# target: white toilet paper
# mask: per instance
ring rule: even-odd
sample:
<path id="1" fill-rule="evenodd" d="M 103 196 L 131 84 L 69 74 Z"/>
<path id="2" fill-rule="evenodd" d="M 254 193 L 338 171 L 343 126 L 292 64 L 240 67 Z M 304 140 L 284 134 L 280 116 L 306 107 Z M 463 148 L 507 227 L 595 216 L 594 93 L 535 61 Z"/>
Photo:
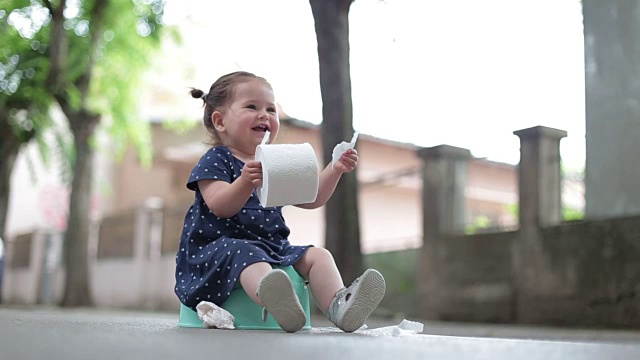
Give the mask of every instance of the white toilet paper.
<path id="1" fill-rule="evenodd" d="M 227 311 L 210 302 L 205 301 L 201 301 L 196 307 L 197 312 L 198 316 L 203 323 L 207 328 L 230 329 L 235 329 L 234 324 L 234 316 Z"/>
<path id="2" fill-rule="evenodd" d="M 332 170 L 335 163 L 338 162 L 343 153 L 350 149 L 354 149 L 359 133 L 357 130 L 353 135 L 353 136 L 350 142 L 348 143 L 344 141 L 334 147 L 332 154 Z"/>
<path id="3" fill-rule="evenodd" d="M 315 152 L 309 143 L 302 144 L 281 144 L 273 145 L 263 144 L 257 146 L 255 158 L 262 163 L 263 178 L 262 186 L 257 189 L 258 197 L 262 206 L 267 207 L 309 203 L 314 202 L 317 196 L 319 181 L 318 164 Z"/>

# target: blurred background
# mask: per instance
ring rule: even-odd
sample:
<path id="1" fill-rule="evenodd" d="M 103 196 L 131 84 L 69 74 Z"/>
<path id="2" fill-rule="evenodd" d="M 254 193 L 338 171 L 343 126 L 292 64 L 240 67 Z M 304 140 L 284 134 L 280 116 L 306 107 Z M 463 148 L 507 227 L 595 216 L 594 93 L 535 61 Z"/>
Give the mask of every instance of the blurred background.
<path id="1" fill-rule="evenodd" d="M 178 302 L 173 292 L 175 258 L 184 214 L 194 197 L 185 187 L 189 172 L 206 148 L 201 103 L 187 95 L 192 86 L 206 91 L 219 76 L 242 69 L 265 77 L 274 88 L 282 125 L 278 143 L 312 143 L 323 165 L 327 145 L 350 139 L 353 130 L 360 131 L 358 172 L 340 185 L 354 200 L 336 200 L 322 210 L 283 209 L 295 243 L 329 247 L 349 279 L 352 271 L 346 264 L 378 268 L 388 280 L 389 292 L 377 314 L 383 316 L 410 316 L 440 320 L 636 327 L 640 322 L 637 293 L 640 276 L 638 217 L 640 200 L 634 188 L 640 175 L 634 162 L 640 126 L 638 103 L 640 56 L 637 46 L 639 6 L 631 1 L 605 5 L 592 1 L 419 1 L 373 0 L 310 2 L 287 0 L 270 1 L 78 0 L 55 3 L 33 1 L 0 2 L 0 19 L 3 33 L 0 75 L 3 145 L 3 216 L 0 234 L 5 244 L 1 302 L 11 304 L 54 304 L 177 311 Z M 334 105 L 322 93 L 342 90 L 343 77 L 322 86 L 323 60 L 335 55 L 346 61 L 350 110 L 338 106 L 339 118 L 327 118 Z M 323 25 L 342 41 L 319 50 Z M 327 135 L 328 122 L 344 124 L 342 133 Z M 343 221 L 326 214 L 346 214 Z M 330 243 L 336 237 L 348 246 Z"/>

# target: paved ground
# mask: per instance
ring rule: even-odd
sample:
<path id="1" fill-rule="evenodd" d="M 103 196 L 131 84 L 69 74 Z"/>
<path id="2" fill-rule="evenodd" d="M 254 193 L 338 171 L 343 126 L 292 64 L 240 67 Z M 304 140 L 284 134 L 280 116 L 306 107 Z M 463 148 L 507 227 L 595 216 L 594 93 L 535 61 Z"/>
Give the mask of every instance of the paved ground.
<path id="1" fill-rule="evenodd" d="M 314 330 L 292 334 L 276 331 L 257 331 L 190 329 L 177 327 L 177 314 L 97 310 L 93 309 L 65 310 L 54 308 L 14 308 L 0 307 L 0 360 L 25 359 L 216 359 L 398 359 L 545 359 L 640 359 L 640 331 L 614 331 L 580 330 L 451 323 L 425 322 L 424 334 L 398 337 L 358 333 L 350 334 L 339 332 L 322 319 L 313 318 Z M 397 325 L 399 320 L 372 319 L 367 324 L 370 328 Z"/>

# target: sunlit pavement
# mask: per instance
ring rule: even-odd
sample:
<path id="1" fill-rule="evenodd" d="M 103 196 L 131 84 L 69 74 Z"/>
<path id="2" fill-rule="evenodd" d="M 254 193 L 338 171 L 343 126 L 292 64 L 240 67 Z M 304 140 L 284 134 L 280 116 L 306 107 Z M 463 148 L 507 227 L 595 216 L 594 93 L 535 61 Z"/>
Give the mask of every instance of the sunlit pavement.
<path id="1" fill-rule="evenodd" d="M 640 331 L 577 330 L 472 324 L 425 322 L 424 334 L 403 336 L 375 336 L 359 333 L 348 334 L 328 329 L 330 324 L 319 317 L 312 320 L 313 330 L 292 334 L 276 331 L 251 331 L 178 328 L 176 314 L 85 309 L 75 310 L 63 310 L 55 308 L 22 308 L 0 307 L 0 358 L 4 360 L 25 359 L 264 359 L 507 359 L 640 359 Z M 371 319 L 367 324 L 369 328 L 397 325 L 400 321 L 383 319 Z"/>

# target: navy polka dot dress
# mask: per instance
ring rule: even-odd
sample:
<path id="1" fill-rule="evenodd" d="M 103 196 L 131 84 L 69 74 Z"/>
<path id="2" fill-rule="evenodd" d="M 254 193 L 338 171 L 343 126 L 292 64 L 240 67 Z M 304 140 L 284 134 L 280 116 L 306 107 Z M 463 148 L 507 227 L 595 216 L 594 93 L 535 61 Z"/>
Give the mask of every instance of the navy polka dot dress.
<path id="1" fill-rule="evenodd" d="M 291 246 L 288 240 L 290 229 L 286 226 L 280 207 L 261 207 L 255 190 L 241 211 L 229 218 L 218 217 L 209 210 L 198 188 L 197 181 L 209 179 L 225 181 L 230 183 L 240 176 L 244 163 L 232 155 L 228 148 L 221 146 L 211 148 L 193 169 L 186 186 L 195 192 L 195 201 L 186 214 L 179 247 L 176 258 L 176 280 L 175 293 L 183 304 L 195 310 L 196 305 L 201 301 L 208 301 L 221 306 L 235 287 L 240 286 L 240 273 L 248 266 L 257 262 L 267 262 L 271 264 L 285 266 L 294 264 L 299 261 L 310 246 Z"/>

